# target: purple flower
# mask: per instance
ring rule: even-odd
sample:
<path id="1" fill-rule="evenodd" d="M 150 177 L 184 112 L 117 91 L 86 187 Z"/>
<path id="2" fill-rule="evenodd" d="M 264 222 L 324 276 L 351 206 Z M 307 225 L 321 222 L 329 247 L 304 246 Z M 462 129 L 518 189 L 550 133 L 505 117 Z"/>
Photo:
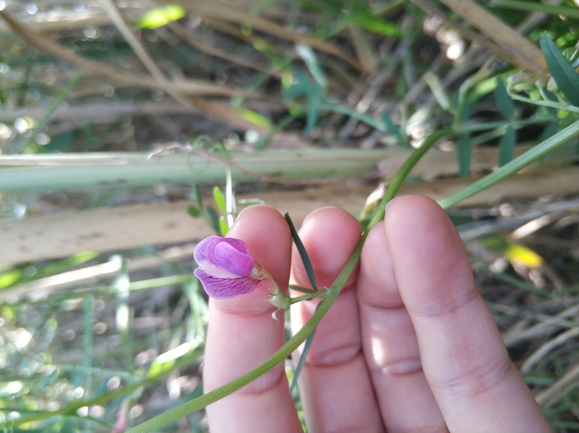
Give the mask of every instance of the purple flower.
<path id="1" fill-rule="evenodd" d="M 199 266 L 194 272 L 195 276 L 200 280 L 205 290 L 210 297 L 217 299 L 227 299 L 252 292 L 257 289 L 273 297 L 280 293 L 284 296 L 279 290 L 274 280 L 251 255 L 246 244 L 243 240 L 232 238 L 224 238 L 213 235 L 201 241 L 194 250 L 194 257 Z"/>

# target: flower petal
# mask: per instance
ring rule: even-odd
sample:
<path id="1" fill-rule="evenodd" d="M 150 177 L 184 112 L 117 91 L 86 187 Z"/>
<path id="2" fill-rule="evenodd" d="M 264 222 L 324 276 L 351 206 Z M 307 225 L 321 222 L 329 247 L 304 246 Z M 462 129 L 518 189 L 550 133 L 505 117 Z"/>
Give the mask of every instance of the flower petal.
<path id="1" fill-rule="evenodd" d="M 209 275 L 203 270 L 199 268 L 194 270 L 194 274 L 201 282 L 207 294 L 214 299 L 227 299 L 252 292 L 255 290 L 260 281 L 255 279 L 243 277 L 237 278 L 216 278 Z"/>
<path id="2" fill-rule="evenodd" d="M 212 250 L 216 243 L 220 242 L 222 238 L 218 236 L 212 235 L 200 241 L 195 248 L 194 253 L 194 259 L 200 266 L 204 265 L 207 261 L 207 254 L 208 250 Z"/>
<path id="3" fill-rule="evenodd" d="M 246 244 L 243 240 L 232 238 L 225 238 L 213 235 L 202 240 L 196 247 L 194 253 L 194 258 L 201 268 L 208 272 L 211 276 L 220 277 L 231 278 L 235 276 L 249 276 L 251 272 L 254 261 L 253 257 L 249 254 L 249 250 Z"/>
<path id="4" fill-rule="evenodd" d="M 246 277 L 250 275 L 255 261 L 253 257 L 248 253 L 246 244 L 242 241 L 237 239 L 225 238 L 223 242 L 220 242 L 215 245 L 212 251 L 208 251 L 208 261 L 212 264 L 218 267 L 240 276 Z M 243 249 L 240 250 L 236 247 L 241 246 L 236 242 L 234 243 L 229 241 L 238 241 L 242 242 Z"/>

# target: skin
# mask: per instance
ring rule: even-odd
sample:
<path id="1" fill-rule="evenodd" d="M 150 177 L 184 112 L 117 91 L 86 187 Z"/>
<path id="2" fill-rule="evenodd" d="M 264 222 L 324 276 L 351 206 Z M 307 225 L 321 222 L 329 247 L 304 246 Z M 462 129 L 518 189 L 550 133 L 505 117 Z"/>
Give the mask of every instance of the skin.
<path id="1" fill-rule="evenodd" d="M 442 209 L 426 196 L 402 196 L 389 204 L 384 221 L 373 227 L 363 248 L 359 270 L 350 279 L 335 303 L 319 325 L 299 382 L 308 431 L 317 432 L 546 432 L 551 431 L 531 393 L 510 360 L 491 315 L 475 288 L 469 260 L 456 230 Z M 283 344 L 283 319 L 271 320 L 272 308 L 259 291 L 232 299 L 210 301 L 210 320 L 205 358 L 204 381 L 207 392 L 240 376 L 264 361 Z M 282 364 L 241 390 L 209 406 L 206 411 L 212 433 L 251 432 L 301 432 Z M 292 250 L 290 232 L 284 218 L 273 208 L 261 205 L 243 211 L 227 236 L 245 239 L 251 253 L 285 290 L 291 276 L 291 283 L 308 287 L 308 280 L 296 250 Z M 300 236 L 311 258 L 319 287 L 330 286 L 348 258 L 361 234 L 360 226 L 353 216 L 338 208 L 322 208 L 309 215 L 302 225 Z M 316 300 L 292 306 L 292 328 L 296 332 L 315 311 Z"/>

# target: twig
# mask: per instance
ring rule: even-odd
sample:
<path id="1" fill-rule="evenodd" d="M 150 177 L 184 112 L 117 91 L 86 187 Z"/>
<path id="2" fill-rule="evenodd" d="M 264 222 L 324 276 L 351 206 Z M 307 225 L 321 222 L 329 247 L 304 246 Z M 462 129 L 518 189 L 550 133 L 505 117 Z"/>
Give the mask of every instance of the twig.
<path id="1" fill-rule="evenodd" d="M 538 72 L 546 68 L 546 64 L 543 56 L 539 48 L 523 36 L 491 14 L 472 0 L 441 0 L 444 4 L 458 14 L 464 19 L 484 33 L 484 34 L 510 53 L 508 57 L 501 57 L 508 61 L 516 64 L 527 69 L 532 72 Z M 424 1 L 422 0 L 412 0 L 415 1 Z"/>
<path id="2" fill-rule="evenodd" d="M 562 396 L 575 387 L 579 386 L 579 364 L 577 364 L 562 377 L 547 389 L 538 393 L 535 397 L 539 405 L 544 409 L 549 407 L 559 400 Z"/>
<path id="3" fill-rule="evenodd" d="M 165 76 L 147 52 L 141 43 L 136 37 L 125 21 L 114 1 L 115 0 L 101 0 L 101 5 L 114 24 L 134 51 L 136 55 L 154 79 L 158 82 L 160 86 L 176 100 L 184 106 L 189 108 L 193 108 L 192 102 L 183 96 L 180 92 Z"/>
<path id="4" fill-rule="evenodd" d="M 533 367 L 543 358 L 550 352 L 557 347 L 565 344 L 568 340 L 573 338 L 579 335 L 579 327 L 568 329 L 568 330 L 558 335 L 557 337 L 550 340 L 542 345 L 529 356 L 520 369 L 521 373 L 525 374 L 530 372 Z"/>

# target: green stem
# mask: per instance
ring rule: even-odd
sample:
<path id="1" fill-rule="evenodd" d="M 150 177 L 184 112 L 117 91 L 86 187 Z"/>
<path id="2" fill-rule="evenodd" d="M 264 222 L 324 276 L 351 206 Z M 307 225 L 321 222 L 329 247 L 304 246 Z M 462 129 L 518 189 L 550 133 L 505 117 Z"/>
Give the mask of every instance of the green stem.
<path id="1" fill-rule="evenodd" d="M 386 205 L 394 198 L 405 179 L 410 171 L 415 165 L 429 149 L 429 148 L 441 138 L 445 136 L 454 135 L 454 132 L 447 130 L 441 130 L 431 135 L 425 140 L 420 148 L 414 150 L 411 154 L 405 161 L 395 175 L 389 185 L 372 218 L 367 226 L 367 231 L 384 218 Z"/>
<path id="2" fill-rule="evenodd" d="M 412 153 L 395 175 L 363 235 L 357 244 L 341 272 L 327 292 L 327 297 L 304 326 L 264 363 L 242 376 L 226 384 L 195 399 L 174 408 L 143 423 L 131 429 L 125 433 L 149 433 L 158 429 L 223 398 L 248 384 L 283 361 L 304 342 L 315 329 L 337 298 L 348 279 L 358 266 L 362 248 L 370 228 L 383 218 L 386 205 L 396 194 L 403 181 L 413 167 L 432 145 L 443 136 L 453 134 L 449 131 L 440 131 L 427 138 L 422 146 Z"/>
<path id="3" fill-rule="evenodd" d="M 439 201 L 439 205 L 446 210 L 459 202 L 485 189 L 514 174 L 523 168 L 579 135 L 579 121 L 577 121 L 511 161 L 492 173 L 482 178 L 454 194 Z"/>
<path id="4" fill-rule="evenodd" d="M 564 105 L 556 102 L 541 100 L 543 101 L 535 100 L 521 96 L 508 89 L 508 93 L 510 97 L 514 100 L 534 105 L 542 106 L 550 108 L 554 108 L 558 110 L 579 113 L 579 108 L 571 105 Z"/>

